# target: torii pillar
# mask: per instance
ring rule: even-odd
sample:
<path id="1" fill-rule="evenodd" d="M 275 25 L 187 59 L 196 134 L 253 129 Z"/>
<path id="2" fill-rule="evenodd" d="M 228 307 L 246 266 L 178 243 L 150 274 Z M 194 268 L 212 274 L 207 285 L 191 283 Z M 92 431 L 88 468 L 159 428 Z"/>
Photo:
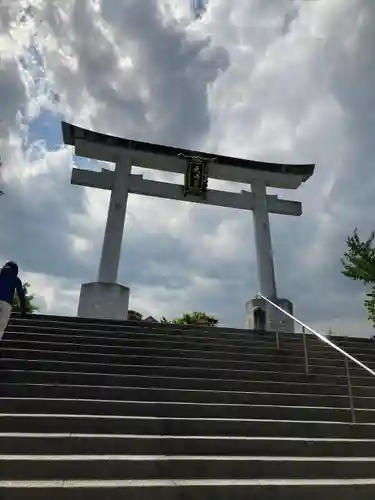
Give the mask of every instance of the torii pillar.
<path id="1" fill-rule="evenodd" d="M 290 300 L 283 298 L 278 298 L 275 276 L 274 263 L 267 198 L 265 182 L 255 181 L 251 185 L 251 190 L 254 196 L 253 220 L 256 252 L 257 268 L 259 287 L 260 293 L 271 300 L 284 310 L 293 315 L 293 305 Z M 294 321 L 269 304 L 261 298 L 255 298 L 246 303 L 247 321 L 247 326 L 249 329 L 274 330 L 282 331 L 294 333 Z M 255 312 L 258 309 L 264 311 L 264 324 L 260 324 L 256 321 Z"/>
<path id="2" fill-rule="evenodd" d="M 129 299 L 130 291 L 128 287 L 117 283 L 120 258 L 125 220 L 131 170 L 131 163 L 127 160 L 116 162 L 114 173 L 101 255 L 97 281 L 83 284 L 81 288 L 78 309 L 78 317 L 120 320 L 127 320 L 128 316 Z"/>

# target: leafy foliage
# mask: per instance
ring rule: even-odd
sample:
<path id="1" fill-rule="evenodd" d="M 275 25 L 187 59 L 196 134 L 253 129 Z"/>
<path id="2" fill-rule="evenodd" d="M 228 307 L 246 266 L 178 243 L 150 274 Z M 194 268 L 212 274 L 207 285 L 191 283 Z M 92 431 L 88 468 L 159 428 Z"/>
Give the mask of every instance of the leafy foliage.
<path id="1" fill-rule="evenodd" d="M 128 318 L 132 319 L 132 321 L 142 321 L 143 319 L 143 314 L 137 311 L 129 310 L 128 313 Z"/>
<path id="2" fill-rule="evenodd" d="M 31 314 L 38 311 L 39 309 L 34 303 L 35 295 L 29 292 L 29 290 L 30 286 L 28 282 L 24 282 L 23 284 L 23 288 L 25 293 L 26 303 L 26 310 L 28 314 Z M 16 312 L 21 312 L 21 309 L 18 295 L 15 293 L 13 301 L 13 311 Z"/>
<path id="3" fill-rule="evenodd" d="M 189 313 L 185 313 L 179 318 L 173 319 L 172 321 L 168 321 L 165 317 L 162 317 L 160 321 L 162 323 L 170 323 L 184 325 L 208 326 L 215 326 L 220 322 L 214 317 L 210 316 L 203 312 L 193 312 Z"/>
<path id="4" fill-rule="evenodd" d="M 346 241 L 347 249 L 341 261 L 343 267 L 342 274 L 352 279 L 362 281 L 366 285 L 371 285 L 371 291 L 366 294 L 366 299 L 364 303 L 367 310 L 369 320 L 371 320 L 375 327 L 375 249 L 373 245 L 375 236 L 375 232 L 372 232 L 369 238 L 365 241 L 361 241 L 358 235 L 358 231 L 356 227 L 352 236 L 349 236 Z"/>
<path id="5" fill-rule="evenodd" d="M 363 242 L 359 239 L 357 227 L 352 236 L 348 237 L 346 241 L 348 249 L 344 254 L 344 257 L 340 260 L 344 268 L 342 272 L 345 276 L 355 280 L 361 280 L 366 284 L 375 283 L 375 248 L 372 246 L 375 235 L 374 231 L 367 240 Z"/>

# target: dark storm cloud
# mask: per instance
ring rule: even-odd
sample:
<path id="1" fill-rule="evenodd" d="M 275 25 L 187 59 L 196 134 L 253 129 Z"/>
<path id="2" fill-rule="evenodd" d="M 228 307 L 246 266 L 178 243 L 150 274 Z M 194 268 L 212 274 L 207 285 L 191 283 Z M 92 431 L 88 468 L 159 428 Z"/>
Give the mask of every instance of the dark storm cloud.
<path id="1" fill-rule="evenodd" d="M 26 90 L 22 81 L 19 77 L 19 68 L 15 59 L 0 58 L 0 95 L 1 99 L 0 116 L 0 156 L 2 163 L 1 169 L 9 168 L 9 139 L 11 132 L 18 128 L 17 120 L 19 116 L 18 113 L 23 113 L 26 102 Z"/>
<path id="2" fill-rule="evenodd" d="M 330 93 L 339 104 L 343 114 L 346 143 L 344 153 L 332 159 L 338 165 L 331 188 L 325 197 L 317 188 L 315 196 L 315 205 L 308 204 L 308 214 L 303 215 L 303 230 L 289 240 L 281 238 L 281 228 L 277 227 L 274 237 L 277 241 L 279 253 L 277 257 L 279 274 L 282 283 L 286 283 L 291 292 L 297 297 L 301 312 L 306 317 L 306 321 L 325 320 L 340 316 L 360 314 L 365 318 L 365 313 L 361 306 L 366 292 L 360 283 L 354 283 L 342 276 L 340 260 L 346 247 L 345 240 L 355 227 L 360 228 L 362 237 L 366 238 L 374 228 L 375 196 L 375 179 L 373 163 L 374 148 L 373 131 L 375 122 L 373 109 L 375 105 L 375 65 L 372 48 L 375 43 L 375 3 L 358 2 L 351 23 L 353 31 L 357 34 L 350 45 L 343 42 L 350 34 L 342 32 L 342 38 L 334 37 L 326 41 L 326 53 L 330 54 L 331 63 L 326 69 L 326 79 Z M 322 177 L 327 169 L 336 168 L 335 164 L 330 165 L 323 158 L 317 165 L 316 177 Z M 310 261 L 307 266 L 303 256 L 310 253 Z M 315 253 L 310 248 L 316 248 Z"/>
<path id="3" fill-rule="evenodd" d="M 72 212 L 79 213 L 83 211 L 81 193 L 70 187 L 70 173 L 68 169 L 58 169 L 51 163 L 51 170 L 44 175 L 29 179 L 25 183 L 15 178 L 6 185 L 6 194 L 3 199 L 3 210 L 5 215 L 1 230 L 2 234 L 1 250 L 2 254 L 18 261 L 22 267 L 30 271 L 70 278 L 83 277 L 88 273 L 87 265 L 72 258 L 72 242 L 70 238 L 71 226 L 69 218 Z"/>
<path id="4" fill-rule="evenodd" d="M 155 2 L 143 2 L 103 3 L 103 17 L 115 31 L 119 44 L 123 50 L 121 57 L 132 56 L 136 65 L 134 71 L 122 73 L 116 45 L 101 33 L 87 1 L 76 1 L 64 20 L 61 12 L 53 2 L 49 2 L 43 12 L 43 29 L 56 36 L 61 49 L 77 58 L 78 72 L 56 60 L 45 58 L 47 75 L 51 77 L 56 89 L 77 112 L 76 123 L 80 122 L 79 117 L 83 91 L 87 92 L 98 104 L 91 117 L 91 121 L 101 132 L 137 135 L 149 140 L 157 138 L 176 145 L 190 145 L 208 131 L 209 121 L 206 86 L 216 78 L 218 71 L 227 68 L 228 58 L 225 50 L 212 48 L 208 39 L 188 40 L 185 32 L 172 22 L 166 24 Z M 92 268 L 100 253 L 101 237 L 97 238 L 94 249 L 88 252 L 88 258 L 83 262 L 72 253 L 70 215 L 83 212 L 84 192 L 70 187 L 70 166 L 66 162 L 64 169 L 57 171 L 52 167 L 36 178 L 27 181 L 27 186 L 21 185 L 15 180 L 8 185 L 6 230 L 9 235 L 3 247 L 4 254 L 16 255 L 29 270 L 80 279 L 95 278 L 97 270 Z M 158 279 L 154 270 L 143 271 L 152 260 L 168 256 L 168 248 L 172 257 L 181 254 L 178 260 L 182 262 L 189 258 L 185 250 L 179 248 L 179 244 L 166 236 L 163 238 L 149 238 L 146 244 L 139 244 L 136 237 L 125 250 L 124 261 L 133 263 L 127 269 L 138 269 L 137 278 L 134 271 L 127 279 L 144 281 L 146 273 L 150 281 Z M 0 89 L 10 104 L 5 118 L 8 124 L 14 118 L 23 96 L 19 73 L 8 71 Z M 26 241 L 34 241 L 33 245 L 24 253 L 20 233 Z M 144 99 L 139 84 L 143 81 L 148 87 L 148 100 Z M 146 124 L 146 115 L 151 109 L 154 122 Z M 139 266 L 133 264 L 137 257 L 147 264 Z M 17 232 L 13 229 L 17 220 Z"/>
<path id="5" fill-rule="evenodd" d="M 229 62 L 229 55 L 223 48 L 213 47 L 207 37 L 198 40 L 188 39 L 185 31 L 174 22 L 163 19 L 156 1 L 143 2 L 127 1 L 120 5 L 114 1 L 110 0 L 102 4 L 102 17 L 113 27 L 117 42 L 124 47 L 126 56 L 126 45 L 123 40 L 129 40 L 136 49 L 130 53 L 148 91 L 147 112 L 151 117 L 148 121 L 149 128 L 138 132 L 143 138 L 147 136 L 149 141 L 159 141 L 170 145 L 191 146 L 198 141 L 208 132 L 210 121 L 208 110 L 207 86 L 215 80 L 219 72 L 227 69 Z"/>

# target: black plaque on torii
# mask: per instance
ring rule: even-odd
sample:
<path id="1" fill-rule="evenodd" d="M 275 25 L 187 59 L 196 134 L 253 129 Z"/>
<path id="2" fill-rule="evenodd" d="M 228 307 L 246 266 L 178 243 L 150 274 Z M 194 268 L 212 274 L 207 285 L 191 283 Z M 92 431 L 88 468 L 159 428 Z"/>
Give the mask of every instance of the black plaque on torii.
<path id="1" fill-rule="evenodd" d="M 187 160 L 184 183 L 184 198 L 188 195 L 197 196 L 204 198 L 206 194 L 208 185 L 208 163 L 216 160 L 216 158 L 210 158 L 198 156 L 189 156 L 181 153 L 177 155 Z"/>

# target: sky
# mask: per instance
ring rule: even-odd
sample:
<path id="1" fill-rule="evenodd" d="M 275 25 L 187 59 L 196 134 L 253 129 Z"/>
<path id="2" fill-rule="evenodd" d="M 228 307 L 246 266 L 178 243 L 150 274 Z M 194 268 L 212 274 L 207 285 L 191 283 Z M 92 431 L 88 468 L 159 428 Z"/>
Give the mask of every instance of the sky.
<path id="1" fill-rule="evenodd" d="M 313 177 L 297 191 L 273 191 L 283 198 L 302 201 L 302 217 L 270 216 L 278 294 L 293 301 L 295 314 L 308 325 L 325 333 L 330 328 L 344 335 L 369 335 L 373 330 L 365 315 L 363 286 L 341 275 L 340 258 L 345 250 L 345 239 L 357 227 L 364 238 L 374 229 L 375 185 L 373 166 L 375 115 L 375 1 L 367 0 L 209 0 L 204 15 L 196 20 L 189 0 L 0 0 L 0 120 L 1 188 L 6 194 L 0 198 L 0 261 L 14 258 L 20 265 L 22 279 L 28 279 L 42 313 L 76 315 L 80 285 L 96 279 L 110 193 L 69 184 L 72 166 L 96 170 L 113 166 L 75 157 L 73 149 L 62 144 L 61 119 L 105 134 L 262 161 L 317 164 Z M 119 282 L 130 287 L 130 307 L 146 315 L 176 317 L 185 311 L 200 310 L 217 316 L 223 326 L 245 327 L 245 303 L 258 292 L 252 213 L 243 211 L 130 195 L 125 225 Z M 210 187 L 239 192 L 245 186 L 211 180 Z M 145 171 L 146 178 L 182 182 L 176 175 Z M 133 173 L 145 173 L 135 166 Z"/>

